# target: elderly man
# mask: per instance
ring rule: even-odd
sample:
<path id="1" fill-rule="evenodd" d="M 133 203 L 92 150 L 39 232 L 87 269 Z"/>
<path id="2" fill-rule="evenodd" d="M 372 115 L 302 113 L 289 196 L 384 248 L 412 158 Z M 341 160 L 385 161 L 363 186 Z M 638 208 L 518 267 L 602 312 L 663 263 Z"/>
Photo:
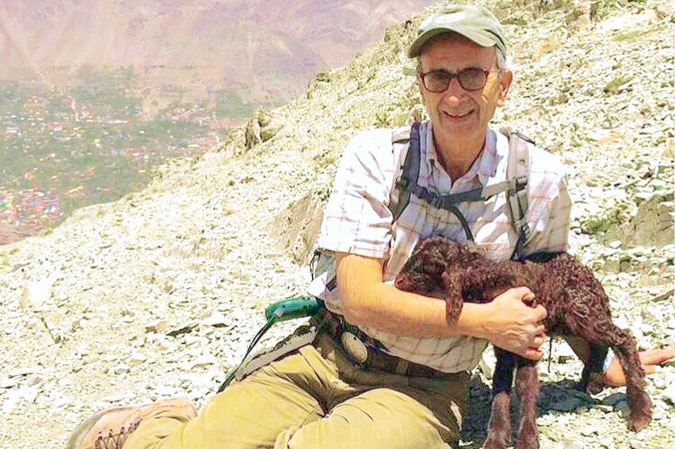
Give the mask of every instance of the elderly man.
<path id="1" fill-rule="evenodd" d="M 533 295 L 526 287 L 509 290 L 488 304 L 464 304 L 457 323 L 447 322 L 445 302 L 399 291 L 391 283 L 419 240 L 430 235 L 442 235 L 463 243 L 468 238 L 456 214 L 436 208 L 413 195 L 400 216 L 394 217 L 388 206 L 399 193 L 394 186 L 399 157 L 393 149 L 393 130 L 373 130 L 358 135 L 346 148 L 324 218 L 319 246 L 335 258 L 334 268 L 316 279 L 309 290 L 326 304 L 323 312 L 312 320 L 319 330 L 312 343 L 300 346 L 227 387 L 199 415 L 188 401 L 178 400 L 106 410 L 82 424 L 72 437 L 69 448 L 186 449 L 408 449 L 456 447 L 468 399 L 469 371 L 476 366 L 488 342 L 534 360 L 540 358 L 545 329 L 538 323 L 547 315 L 543 308 L 526 305 Z M 442 194 L 464 192 L 505 180 L 509 138 L 488 127 L 496 108 L 505 103 L 513 75 L 506 65 L 506 42 L 501 26 L 491 13 L 480 6 L 454 6 L 424 21 L 408 55 L 417 59 L 419 88 L 431 121 L 415 128 L 419 142 L 419 185 Z M 527 191 L 530 202 L 527 222 L 531 231 L 524 245 L 526 252 L 567 249 L 570 208 L 563 167 L 557 158 L 531 145 Z M 511 222 L 505 194 L 488 200 L 457 205 L 474 237 L 477 249 L 493 259 L 511 258 L 519 237 Z"/>

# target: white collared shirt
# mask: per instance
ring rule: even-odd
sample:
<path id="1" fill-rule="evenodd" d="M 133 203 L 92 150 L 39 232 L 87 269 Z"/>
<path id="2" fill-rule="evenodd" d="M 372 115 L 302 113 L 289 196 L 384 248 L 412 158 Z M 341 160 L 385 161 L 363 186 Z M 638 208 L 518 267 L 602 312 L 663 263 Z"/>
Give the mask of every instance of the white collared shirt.
<path id="1" fill-rule="evenodd" d="M 384 281 L 392 283 L 420 239 L 433 235 L 441 235 L 459 243 L 466 243 L 466 237 L 458 219 L 449 211 L 434 208 L 413 195 L 403 213 L 395 223 L 388 207 L 399 157 L 392 152 L 392 130 L 378 129 L 360 133 L 349 143 L 342 157 L 331 196 L 325 210 L 318 246 L 325 251 L 349 253 L 385 260 Z M 528 175 L 528 193 L 529 207 L 527 219 L 532 233 L 526 245 L 527 253 L 544 250 L 562 251 L 567 249 L 571 203 L 566 185 L 565 168 L 557 157 L 533 146 L 530 151 L 530 171 Z M 424 123 L 420 128 L 420 168 L 418 184 L 440 194 L 459 193 L 505 180 L 509 146 L 507 137 L 493 130 L 489 131 L 483 150 L 465 175 L 453 182 L 439 162 L 433 143 L 431 123 Z M 421 338 L 397 335 L 362 326 L 364 332 L 382 343 L 390 354 L 446 372 L 458 372 L 473 369 L 478 363 L 488 341 L 467 337 Z M 457 206 L 468 222 L 479 251 L 492 260 L 506 260 L 513 254 L 517 238 L 506 202 L 506 195 L 502 193 L 484 202 L 461 203 Z M 324 300 L 331 311 L 341 314 L 341 300 L 336 291 L 325 287 L 335 273 L 328 272 L 314 280 L 308 289 L 310 293 Z"/>

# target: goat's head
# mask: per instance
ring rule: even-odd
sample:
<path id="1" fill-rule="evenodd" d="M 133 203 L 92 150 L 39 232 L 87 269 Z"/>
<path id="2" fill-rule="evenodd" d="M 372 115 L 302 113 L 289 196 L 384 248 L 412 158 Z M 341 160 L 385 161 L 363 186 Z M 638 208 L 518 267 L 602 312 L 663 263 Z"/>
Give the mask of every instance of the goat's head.
<path id="1" fill-rule="evenodd" d="M 459 270 L 471 253 L 464 247 L 442 237 L 431 237 L 420 242 L 409 259 L 405 264 L 395 281 L 396 287 L 401 290 L 434 296 L 434 293 L 443 293 L 446 289 L 443 274 L 449 271 Z"/>

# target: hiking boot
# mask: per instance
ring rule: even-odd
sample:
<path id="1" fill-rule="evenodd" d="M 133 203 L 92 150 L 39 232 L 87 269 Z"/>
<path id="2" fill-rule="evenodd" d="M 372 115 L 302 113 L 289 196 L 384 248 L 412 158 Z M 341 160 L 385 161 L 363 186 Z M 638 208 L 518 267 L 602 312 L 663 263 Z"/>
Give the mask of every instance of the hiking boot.
<path id="1" fill-rule="evenodd" d="M 139 426 L 144 421 L 161 414 L 165 416 L 185 421 L 192 419 L 197 415 L 195 407 L 188 401 L 184 399 L 173 399 L 141 406 L 114 407 L 100 412 L 80 424 L 69 439 L 66 449 L 121 449 L 129 437 Z"/>

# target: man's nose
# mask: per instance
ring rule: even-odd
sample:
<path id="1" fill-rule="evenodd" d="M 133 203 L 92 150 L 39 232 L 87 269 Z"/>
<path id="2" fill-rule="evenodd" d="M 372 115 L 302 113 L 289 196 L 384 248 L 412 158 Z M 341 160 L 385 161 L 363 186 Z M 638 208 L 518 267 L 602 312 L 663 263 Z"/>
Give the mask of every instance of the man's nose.
<path id="1" fill-rule="evenodd" d="M 451 105 L 455 103 L 459 103 L 463 97 L 467 94 L 466 90 L 461 86 L 457 77 L 455 77 L 450 80 L 448 87 L 444 93 L 443 100 L 447 103 Z"/>

